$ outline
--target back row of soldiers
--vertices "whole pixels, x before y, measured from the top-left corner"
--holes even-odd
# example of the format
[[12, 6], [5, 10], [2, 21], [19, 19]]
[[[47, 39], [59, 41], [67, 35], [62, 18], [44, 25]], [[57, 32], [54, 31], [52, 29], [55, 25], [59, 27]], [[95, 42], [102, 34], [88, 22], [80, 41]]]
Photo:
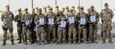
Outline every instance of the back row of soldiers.
[[14, 17], [13, 13], [10, 10], [9, 6], [6, 6], [6, 9], [7, 11], [3, 13], [1, 19], [3, 22], [3, 27], [2, 27], [4, 32], [3, 37], [3, 45], [6, 45], [7, 35], [8, 32], [7, 32], [9, 29], [9, 32], [11, 40], [12, 45], [14, 45], [13, 30], [13, 19], [16, 23], [17, 21], [17, 29], [19, 40], [18, 44], [19, 43], [22, 43], [22, 40], [25, 45], [29, 42], [28, 41], [32, 44], [33, 43], [43, 44], [54, 43], [62, 44], [61, 43], [65, 44], [68, 43], [72, 44], [70, 43], [78, 43], [80, 44], [81, 42], [86, 43], [97, 43], [97, 25], [99, 21], [99, 16], [101, 19], [102, 24], [101, 27], [102, 43], [105, 43], [106, 41], [107, 36], [108, 38], [109, 43], [112, 43], [111, 32], [112, 28], [111, 24], [112, 22], [113, 14], [112, 10], [108, 8], [108, 4], [106, 2], [105, 5], [105, 9], [102, 9], [100, 15], [99, 15], [97, 11], [94, 10], [94, 6], [90, 6], [92, 7], [88, 10], [88, 13], [86, 13], [84, 12], [84, 8], [82, 7], [78, 7], [78, 12], [76, 12], [75, 7], [72, 7], [72, 9], [69, 9], [69, 7], [64, 8], [61, 10], [60, 11], [58, 6], [56, 6], [56, 9], [54, 13], [52, 7], [48, 6], [48, 7], [43, 9], [41, 8], [36, 8], [36, 13], [34, 8], [32, 11], [32, 14], [29, 13], [27, 8], [24, 10], [25, 12], [23, 15], [21, 9], [18, 10], [19, 14], [18, 14]]

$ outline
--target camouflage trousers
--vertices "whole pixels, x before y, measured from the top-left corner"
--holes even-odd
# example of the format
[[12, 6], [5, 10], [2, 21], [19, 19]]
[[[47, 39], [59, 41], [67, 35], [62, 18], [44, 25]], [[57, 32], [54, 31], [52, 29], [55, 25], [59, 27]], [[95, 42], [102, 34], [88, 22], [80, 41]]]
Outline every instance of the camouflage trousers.
[[7, 28], [3, 27], [3, 32], [4, 30], [3, 37], [3, 43], [6, 43], [8, 31], [9, 29], [9, 32], [11, 43], [14, 43], [13, 31], [13, 27], [9, 27]]
[[[86, 26], [84, 25], [79, 25], [78, 29], [79, 27], [78, 34], [78, 39], [79, 41], [78, 42], [80, 43], [83, 37], [83, 40], [85, 42], [87, 42], [87, 33]], [[81, 34], [83, 36], [81, 39]]]
[[31, 43], [32, 41], [32, 35], [31, 37], [32, 34], [29, 27], [27, 27], [23, 26], [22, 29], [23, 29], [22, 32], [23, 36], [22, 34], [24, 42], [26, 45], [27, 43], [28, 39]]
[[58, 38], [58, 42], [65, 42], [66, 38], [66, 29], [64, 28], [58, 27], [58, 32], [57, 30]]
[[107, 37], [108, 38], [110, 43], [112, 40], [111, 34], [112, 26], [110, 22], [107, 23], [103, 24], [102, 25], [102, 29], [101, 27], [102, 31], [102, 40], [105, 41]]
[[71, 41], [76, 42], [77, 36], [77, 32], [75, 26], [73, 25], [74, 26], [69, 26], [68, 39], [69, 42], [73, 42]]
[[22, 27], [21, 26], [17, 26], [17, 30], [19, 42], [22, 42], [23, 37], [22, 36]]
[[96, 31], [97, 27], [97, 24], [89, 24], [89, 41], [94, 42], [96, 42], [97, 36], [97, 29]]
[[56, 40], [56, 31], [54, 26], [48, 26], [48, 30], [49, 29], [47, 36], [48, 34], [48, 41], [51, 41], [55, 42]]
[[40, 44], [42, 41], [42, 43], [46, 42], [46, 37], [45, 39], [46, 34], [44, 28], [45, 27], [38, 27], [40, 28], [36, 27], [37, 30], [36, 31], [37, 40]]

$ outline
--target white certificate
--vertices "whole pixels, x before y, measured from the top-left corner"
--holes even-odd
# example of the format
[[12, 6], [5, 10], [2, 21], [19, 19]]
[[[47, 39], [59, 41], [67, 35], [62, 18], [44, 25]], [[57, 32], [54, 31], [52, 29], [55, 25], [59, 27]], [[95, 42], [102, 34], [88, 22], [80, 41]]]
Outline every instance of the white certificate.
[[44, 25], [44, 18], [40, 18], [39, 21], [39, 25]]
[[61, 23], [60, 27], [61, 27], [65, 28], [66, 26], [66, 21], [61, 21]]
[[72, 24], [76, 21], [75, 20], [74, 17], [69, 17], [69, 23]]
[[96, 16], [90, 16], [90, 21], [92, 22], [96, 22]]
[[83, 25], [87, 24], [86, 23], [86, 19], [85, 18], [81, 18], [80, 20], [80, 24]]
[[54, 23], [54, 19], [53, 18], [49, 18], [48, 20], [48, 24], [53, 25]]
[[30, 25], [30, 20], [26, 20], [25, 24], [28, 25]]

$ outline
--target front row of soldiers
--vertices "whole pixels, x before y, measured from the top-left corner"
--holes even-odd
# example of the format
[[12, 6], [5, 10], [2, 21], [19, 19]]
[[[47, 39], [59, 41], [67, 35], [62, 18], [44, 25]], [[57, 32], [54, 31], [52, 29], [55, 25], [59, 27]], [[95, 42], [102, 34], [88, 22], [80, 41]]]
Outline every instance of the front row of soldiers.
[[[106, 2], [105, 5], [105, 9], [102, 9], [101, 14], [100, 12], [100, 16], [97, 11], [94, 10], [94, 6], [90, 6], [92, 7], [88, 10], [88, 13], [86, 13], [84, 12], [84, 8], [82, 7], [78, 7], [79, 11], [76, 15], [75, 9], [74, 8], [70, 10], [68, 9], [70, 8], [66, 7], [66, 12], [63, 11], [65, 10], [60, 10], [59, 12], [58, 7], [56, 7], [56, 11], [54, 12], [53, 13], [53, 9], [48, 7], [48, 12], [45, 11], [43, 14], [43, 9], [39, 8], [36, 9], [37, 11], [37, 13], [36, 13], [34, 8], [32, 11], [32, 14], [29, 13], [27, 8], [25, 9], [25, 13], [23, 14], [21, 13], [21, 9], [18, 10], [19, 14], [14, 17], [13, 13], [9, 10], [9, 6], [6, 6], [6, 9], [7, 11], [3, 13], [1, 19], [3, 22], [3, 32], [4, 30], [3, 39], [3, 45], [6, 45], [7, 36], [8, 32], [7, 32], [9, 29], [9, 32], [11, 40], [12, 45], [14, 45], [13, 32], [13, 20], [17, 22], [17, 26], [18, 36], [19, 42], [17, 43], [22, 43], [22, 41], [25, 45], [29, 42], [28, 41], [32, 44], [33, 43], [43, 44], [54, 43], [62, 44], [61, 43], [65, 44], [68, 43], [72, 44], [70, 43], [78, 43], [80, 44], [81, 42], [86, 43], [97, 43], [97, 25], [99, 21], [99, 17], [100, 17], [102, 22], [101, 29], [102, 39], [102, 43], [105, 43], [106, 41], [107, 36], [109, 40], [109, 43], [112, 43], [111, 32], [112, 28], [111, 24], [112, 22], [113, 14], [112, 10], [108, 8], [108, 4]], [[44, 8], [45, 10], [47, 9], [45, 8]]]

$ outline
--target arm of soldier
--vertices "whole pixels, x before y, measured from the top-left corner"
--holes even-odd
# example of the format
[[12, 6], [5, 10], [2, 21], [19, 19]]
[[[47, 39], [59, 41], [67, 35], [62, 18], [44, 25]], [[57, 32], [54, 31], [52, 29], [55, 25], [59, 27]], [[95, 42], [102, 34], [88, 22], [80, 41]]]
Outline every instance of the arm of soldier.
[[87, 12], [86, 16], [88, 23], [90, 23], [90, 19], [88, 18], [90, 18], [90, 14], [88, 13]]
[[36, 15], [34, 19], [34, 22], [37, 26], [38, 24], [38, 16]]
[[60, 22], [59, 15], [56, 20], [56, 24], [59, 25], [59, 20]]
[[18, 21], [17, 18], [18, 20], [18, 16], [17, 14], [14, 18], [14, 21], [17, 22]]
[[99, 18], [100, 16], [101, 19], [102, 24], [103, 22], [103, 10], [101, 10]]
[[78, 23], [80, 23], [80, 16], [78, 12], [76, 16]]
[[2, 22], [4, 18], [4, 13], [2, 13], [1, 20]]
[[12, 12], [12, 20], [16, 20], [14, 18], [14, 14]]
[[97, 22], [99, 22], [99, 16], [100, 16], [98, 12], [97, 13]]
[[111, 18], [113, 18], [114, 14], [112, 10], [111, 11]]

